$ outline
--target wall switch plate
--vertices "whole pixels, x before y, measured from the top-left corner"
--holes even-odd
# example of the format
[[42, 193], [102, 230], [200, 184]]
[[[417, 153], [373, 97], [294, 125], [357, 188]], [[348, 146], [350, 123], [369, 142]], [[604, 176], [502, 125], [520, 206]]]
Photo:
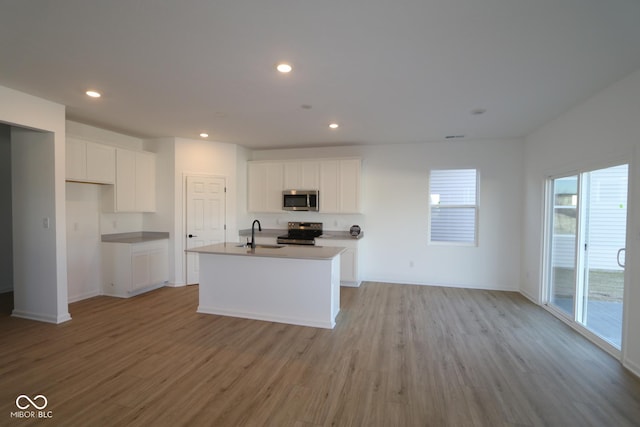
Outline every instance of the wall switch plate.
[[48, 217], [44, 217], [46, 218], [43, 218], [43, 226], [46, 230], [47, 229], [50, 227], [50, 219]]

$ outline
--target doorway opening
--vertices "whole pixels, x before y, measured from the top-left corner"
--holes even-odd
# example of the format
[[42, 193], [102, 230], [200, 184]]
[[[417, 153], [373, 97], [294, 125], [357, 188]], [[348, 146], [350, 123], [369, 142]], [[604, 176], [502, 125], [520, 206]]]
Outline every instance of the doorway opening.
[[0, 210], [0, 315], [10, 315], [14, 307], [14, 299], [13, 244], [13, 216], [12, 189], [11, 144], [11, 126], [6, 124], [0, 123], [0, 204], [2, 207]]

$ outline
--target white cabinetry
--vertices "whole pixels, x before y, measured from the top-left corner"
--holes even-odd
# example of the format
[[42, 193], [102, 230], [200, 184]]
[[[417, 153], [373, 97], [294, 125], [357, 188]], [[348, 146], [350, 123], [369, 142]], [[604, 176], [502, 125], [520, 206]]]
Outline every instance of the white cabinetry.
[[248, 212], [282, 212], [283, 169], [283, 162], [248, 162]]
[[111, 212], [154, 212], [156, 203], [155, 172], [155, 154], [145, 152], [138, 152], [122, 149], [116, 149], [116, 184], [103, 193], [103, 210]]
[[361, 213], [360, 198], [360, 184], [361, 162], [360, 158], [346, 158], [344, 159], [305, 160], [273, 161], [256, 161], [248, 162], [248, 212], [282, 212], [282, 191], [289, 189], [320, 190], [320, 213]]
[[324, 160], [320, 162], [320, 212], [325, 213], [360, 213], [360, 183], [361, 163], [361, 159], [337, 159], [335, 160]]
[[103, 293], [106, 295], [126, 298], [161, 286], [168, 281], [168, 239], [137, 243], [102, 242]]
[[317, 161], [292, 161], [284, 162], [284, 184], [283, 189], [318, 190], [320, 182], [320, 163]]
[[71, 181], [104, 184], [114, 184], [115, 180], [115, 148], [70, 137], [67, 137], [65, 146], [66, 154], [66, 180]]
[[335, 239], [328, 239], [316, 238], [316, 245], [328, 247], [343, 247], [347, 249], [341, 254], [340, 269], [340, 280], [342, 286], [359, 287], [361, 282], [359, 278], [359, 262], [358, 249], [359, 241], [354, 239], [349, 240]]

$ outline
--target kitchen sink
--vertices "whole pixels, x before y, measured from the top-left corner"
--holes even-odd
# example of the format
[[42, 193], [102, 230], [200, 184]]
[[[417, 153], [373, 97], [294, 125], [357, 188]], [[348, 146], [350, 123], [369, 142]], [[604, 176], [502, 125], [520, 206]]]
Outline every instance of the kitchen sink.
[[[277, 249], [285, 247], [282, 245], [260, 244], [257, 244], [256, 243], [255, 248], [268, 249]], [[251, 248], [251, 244], [239, 244], [241, 245], [237, 245], [237, 247]]]

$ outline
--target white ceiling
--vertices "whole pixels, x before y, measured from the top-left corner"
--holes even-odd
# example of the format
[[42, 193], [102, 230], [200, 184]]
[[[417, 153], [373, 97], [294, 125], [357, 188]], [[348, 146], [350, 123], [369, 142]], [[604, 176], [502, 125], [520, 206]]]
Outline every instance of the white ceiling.
[[[439, 141], [448, 135], [465, 135], [469, 139], [521, 137], [603, 88], [640, 67], [640, 0], [217, 0], [62, 0], [22, 1], [0, 0], [0, 84], [66, 105], [70, 119], [145, 138], [168, 136], [196, 138], [201, 131], [209, 132], [211, 140], [235, 143], [254, 148]], [[275, 72], [275, 63], [288, 60], [295, 69], [287, 76]], [[90, 99], [83, 93], [90, 87], [104, 92], [101, 100]], [[338, 131], [327, 128], [330, 121], [340, 122]], [[482, 115], [469, 114], [478, 107], [488, 110]]]

